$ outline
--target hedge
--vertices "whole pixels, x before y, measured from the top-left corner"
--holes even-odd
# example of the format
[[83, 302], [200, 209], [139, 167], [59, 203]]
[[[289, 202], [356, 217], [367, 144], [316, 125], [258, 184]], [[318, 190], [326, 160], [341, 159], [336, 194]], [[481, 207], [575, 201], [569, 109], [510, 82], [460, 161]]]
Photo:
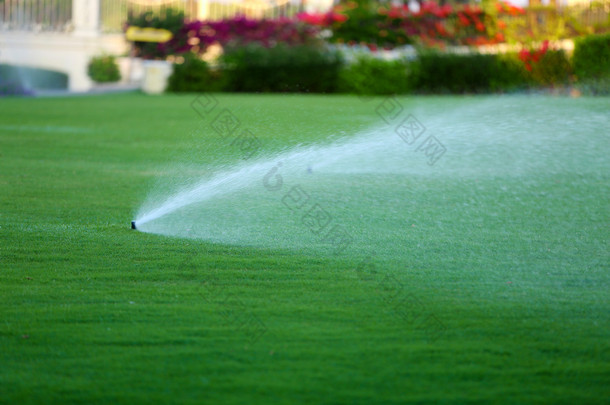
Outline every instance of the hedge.
[[575, 74], [578, 80], [578, 86], [582, 92], [586, 94], [599, 95], [610, 95], [610, 33], [601, 35], [593, 35], [575, 40], [575, 47], [572, 61]]
[[574, 72], [578, 79], [597, 79], [610, 77], [610, 33], [601, 35], [592, 35], [585, 37], [576, 39], [573, 57]]
[[224, 90], [224, 80], [221, 70], [211, 70], [209, 65], [194, 54], [187, 54], [182, 64], [175, 64], [173, 72], [168, 81], [168, 91], [173, 92], [215, 92]]
[[527, 87], [528, 81], [525, 70], [516, 58], [509, 55], [496, 55], [472, 53], [466, 54], [452, 54], [433, 52], [421, 52], [413, 67], [412, 79], [413, 87], [417, 92], [430, 93], [480, 93], [494, 91], [507, 91]]
[[343, 59], [339, 52], [311, 46], [303, 45], [290, 47], [282, 44], [269, 48], [255, 44], [250, 44], [246, 46], [228, 50], [221, 58], [221, 62], [224, 68], [225, 82], [225, 90], [237, 92], [304, 92], [327, 93], [336, 92], [340, 70], [343, 65]]
[[429, 51], [421, 52], [415, 61], [398, 60], [390, 61], [361, 56], [353, 64], [345, 65], [339, 53], [314, 46], [292, 46], [280, 45], [270, 48], [254, 44], [245, 46], [227, 50], [221, 59], [220, 70], [212, 70], [203, 62], [196, 57], [187, 58], [184, 64], [176, 66], [174, 74], [170, 80], [169, 91], [288, 92], [306, 92], [327, 93], [338, 92], [368, 95], [423, 93], [479, 93], [519, 91], [537, 87], [562, 86], [570, 83], [572, 72], [571, 65], [564, 51], [549, 50], [526, 67], [517, 54], [502, 54], [498, 55], [474, 53], [454, 54]]
[[408, 93], [412, 90], [408, 71], [410, 66], [408, 61], [403, 60], [387, 61], [370, 57], [360, 57], [353, 63], [341, 70], [339, 77], [338, 89], [340, 92], [364, 95], [380, 95]]

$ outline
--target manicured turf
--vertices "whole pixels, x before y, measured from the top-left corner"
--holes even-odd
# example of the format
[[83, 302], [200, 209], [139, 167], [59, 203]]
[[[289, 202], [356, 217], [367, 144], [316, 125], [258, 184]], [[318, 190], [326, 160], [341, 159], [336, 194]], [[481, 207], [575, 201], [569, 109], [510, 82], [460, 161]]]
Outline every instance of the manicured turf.
[[[262, 403], [392, 404], [407, 403], [608, 403], [610, 396], [610, 286], [608, 238], [610, 184], [608, 131], [610, 99], [560, 99], [548, 97], [488, 97], [406, 98], [399, 101], [447, 146], [447, 154], [433, 167], [409, 151], [413, 176], [359, 178], [371, 193], [362, 194], [362, 205], [370, 207], [361, 222], [348, 221], [357, 242], [346, 254], [332, 255], [322, 250], [246, 246], [133, 232], [128, 226], [151, 189], [160, 189], [211, 162], [242, 162], [226, 139], [200, 130], [201, 118], [189, 107], [195, 95], [152, 97], [129, 95], [50, 99], [0, 98], [0, 403]], [[269, 153], [298, 144], [310, 144], [380, 125], [383, 99], [321, 96], [216, 95], [218, 103], [231, 111], [261, 140], [262, 149]], [[469, 140], [464, 121], [488, 123]], [[513, 138], [497, 135], [505, 127], [527, 129]], [[343, 202], [326, 199], [323, 205], [336, 213]], [[521, 123], [517, 113], [507, 125], [507, 110], [523, 112]], [[550, 124], [566, 130], [541, 134]], [[344, 192], [358, 195], [357, 184]], [[261, 228], [261, 241], [270, 236]]]

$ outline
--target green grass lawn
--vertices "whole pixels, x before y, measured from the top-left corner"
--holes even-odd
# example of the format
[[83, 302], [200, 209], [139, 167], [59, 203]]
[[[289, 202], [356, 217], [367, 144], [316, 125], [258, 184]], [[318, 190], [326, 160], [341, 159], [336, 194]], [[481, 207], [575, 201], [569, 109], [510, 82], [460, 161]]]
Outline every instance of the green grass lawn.
[[[608, 237], [610, 190], [608, 118], [610, 99], [533, 97], [409, 97], [399, 101], [445, 144], [448, 152], [433, 166], [405, 146], [406, 173], [361, 175], [354, 184], [340, 180], [304, 183], [330, 212], [340, 213], [347, 206], [365, 216], [340, 215], [356, 241], [344, 254], [334, 255], [300, 237], [291, 248], [275, 241], [266, 225], [271, 217], [263, 216], [252, 230], [247, 221], [240, 225], [250, 233], [259, 232], [261, 244], [185, 238], [130, 231], [129, 224], [152, 191], [172, 189], [211, 165], [245, 163], [225, 139], [201, 128], [201, 118], [189, 107], [195, 95], [149, 97], [137, 94], [89, 97], [0, 100], [0, 403], [151, 403], [270, 404], [278, 403], [369, 404], [434, 403], [610, 403], [610, 285]], [[216, 95], [219, 105], [232, 111], [261, 142], [261, 157], [297, 145], [312, 145], [385, 125], [378, 114], [384, 99], [338, 96]]]

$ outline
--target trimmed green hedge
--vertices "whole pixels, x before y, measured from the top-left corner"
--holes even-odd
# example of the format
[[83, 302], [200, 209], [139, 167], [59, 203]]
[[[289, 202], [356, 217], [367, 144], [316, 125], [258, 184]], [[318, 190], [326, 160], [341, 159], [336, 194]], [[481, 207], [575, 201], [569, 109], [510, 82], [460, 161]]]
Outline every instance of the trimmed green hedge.
[[562, 86], [570, 83], [572, 72], [571, 64], [564, 51], [549, 50], [537, 62], [531, 62], [531, 70], [527, 70], [517, 54], [453, 54], [429, 51], [421, 52], [415, 61], [398, 60], [390, 61], [361, 56], [352, 64], [345, 66], [339, 53], [309, 46], [291, 46], [281, 45], [271, 48], [253, 44], [227, 51], [221, 59], [221, 69], [214, 71], [196, 57], [188, 58], [185, 63], [176, 67], [169, 86], [170, 91], [292, 92], [307, 92], [326, 93], [339, 92], [366, 95], [374, 95], [420, 93], [481, 93], [517, 91], [532, 88]]
[[585, 94], [604, 95], [610, 95], [610, 34], [594, 35], [576, 39], [572, 62], [573, 62], [574, 72], [578, 80], [578, 86]]
[[532, 70], [530, 74], [533, 86], [542, 86], [546, 87], [551, 86], [561, 86], [569, 83], [573, 70], [569, 59], [564, 50], [549, 50], [544, 55], [539, 62], [532, 65]]
[[338, 51], [331, 51], [311, 46], [287, 46], [283, 44], [268, 48], [255, 44], [250, 44], [246, 46], [226, 51], [222, 58], [222, 63], [224, 67], [225, 83], [224, 90], [238, 92], [302, 92], [331, 93], [337, 90], [339, 74], [344, 62], [341, 55]]
[[362, 95], [380, 95], [409, 93], [412, 89], [409, 74], [410, 62], [403, 60], [388, 61], [367, 57], [360, 57], [353, 63], [342, 69], [339, 78], [338, 91], [346, 93], [350, 93]]
[[343, 65], [343, 61], [339, 52], [332, 52], [310, 46], [288, 46], [281, 44], [271, 48], [267, 48], [256, 44], [250, 44], [246, 46], [227, 50], [220, 60], [220, 68], [214, 69], [195, 55], [186, 55], [184, 64], [175, 64], [173, 74], [169, 79], [168, 91], [177, 92], [227, 91], [232, 92], [304, 92], [327, 93], [336, 92], [339, 81], [339, 72]]
[[518, 60], [510, 55], [473, 54], [452, 54], [433, 52], [422, 52], [414, 64], [413, 75], [413, 86], [416, 91], [426, 93], [479, 93], [499, 91], [508, 91], [526, 87], [528, 83], [526, 72]]
[[610, 34], [594, 35], [576, 39], [573, 57], [574, 72], [579, 79], [596, 79], [610, 77]]
[[207, 63], [196, 56], [192, 54], [187, 54], [184, 63], [174, 65], [173, 72], [168, 81], [168, 91], [173, 92], [215, 92], [224, 90], [224, 79], [221, 71], [210, 69]]

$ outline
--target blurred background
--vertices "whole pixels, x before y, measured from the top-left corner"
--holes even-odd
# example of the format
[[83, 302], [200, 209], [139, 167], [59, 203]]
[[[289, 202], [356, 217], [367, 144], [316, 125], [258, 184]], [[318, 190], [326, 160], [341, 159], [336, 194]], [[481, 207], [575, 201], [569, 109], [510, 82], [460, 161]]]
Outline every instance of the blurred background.
[[[608, 68], [608, 33], [610, 29], [610, 0], [516, 0], [511, 3], [497, 0], [463, 1], [303, 0], [0, 0], [0, 95], [24, 95], [65, 90], [81, 92], [99, 89], [142, 89], [150, 94], [164, 91], [331, 92], [371, 94], [434, 92], [449, 93], [510, 91], [537, 88], [562, 89], [569, 92], [605, 93]], [[128, 26], [164, 29], [172, 32], [172, 39], [166, 42], [129, 42], [124, 34]], [[310, 77], [311, 68], [324, 73], [315, 78]], [[442, 82], [446, 76], [453, 76], [451, 82]]]

